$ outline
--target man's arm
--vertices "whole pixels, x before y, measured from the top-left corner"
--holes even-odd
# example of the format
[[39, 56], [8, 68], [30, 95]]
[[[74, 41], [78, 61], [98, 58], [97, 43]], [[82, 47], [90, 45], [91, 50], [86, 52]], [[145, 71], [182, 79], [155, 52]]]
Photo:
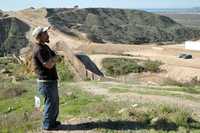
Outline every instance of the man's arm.
[[52, 69], [55, 65], [57, 61], [57, 56], [56, 55], [52, 56], [50, 52], [51, 51], [49, 51], [45, 49], [39, 49], [39, 51], [37, 53], [37, 57], [44, 67], [48, 69]]
[[57, 56], [53, 56], [55, 57], [50, 58], [47, 62], [43, 63], [44, 67], [48, 69], [52, 69], [55, 65], [57, 62]]

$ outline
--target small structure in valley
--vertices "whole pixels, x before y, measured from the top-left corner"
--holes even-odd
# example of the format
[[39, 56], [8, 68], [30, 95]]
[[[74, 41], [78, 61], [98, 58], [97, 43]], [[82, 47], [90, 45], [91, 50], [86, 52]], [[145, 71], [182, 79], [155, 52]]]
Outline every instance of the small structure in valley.
[[185, 49], [192, 50], [200, 51], [200, 41], [186, 41], [185, 44]]

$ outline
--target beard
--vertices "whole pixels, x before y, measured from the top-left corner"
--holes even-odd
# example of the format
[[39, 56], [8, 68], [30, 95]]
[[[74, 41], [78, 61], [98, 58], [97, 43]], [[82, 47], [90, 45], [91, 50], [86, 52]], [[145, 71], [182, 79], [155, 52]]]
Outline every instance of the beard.
[[50, 39], [46, 40], [46, 44], [47, 43], [51, 42], [48, 40]]

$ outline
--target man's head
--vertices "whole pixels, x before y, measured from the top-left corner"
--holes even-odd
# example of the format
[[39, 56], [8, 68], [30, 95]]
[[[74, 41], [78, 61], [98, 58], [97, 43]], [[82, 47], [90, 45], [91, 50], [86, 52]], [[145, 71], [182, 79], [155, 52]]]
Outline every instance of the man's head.
[[44, 27], [46, 28], [38, 27], [36, 28], [35, 28], [32, 34], [32, 35], [38, 42], [39, 43], [45, 43], [45, 42], [49, 43], [49, 39], [48, 30], [51, 28], [49, 27]]

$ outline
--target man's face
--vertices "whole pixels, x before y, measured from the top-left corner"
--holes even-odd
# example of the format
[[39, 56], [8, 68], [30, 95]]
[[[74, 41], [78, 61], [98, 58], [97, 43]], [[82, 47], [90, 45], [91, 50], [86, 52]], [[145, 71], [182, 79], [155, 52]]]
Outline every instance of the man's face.
[[45, 42], [49, 43], [50, 41], [49, 40], [49, 36], [47, 30], [46, 32], [42, 32], [40, 36], [40, 40], [45, 43]]

